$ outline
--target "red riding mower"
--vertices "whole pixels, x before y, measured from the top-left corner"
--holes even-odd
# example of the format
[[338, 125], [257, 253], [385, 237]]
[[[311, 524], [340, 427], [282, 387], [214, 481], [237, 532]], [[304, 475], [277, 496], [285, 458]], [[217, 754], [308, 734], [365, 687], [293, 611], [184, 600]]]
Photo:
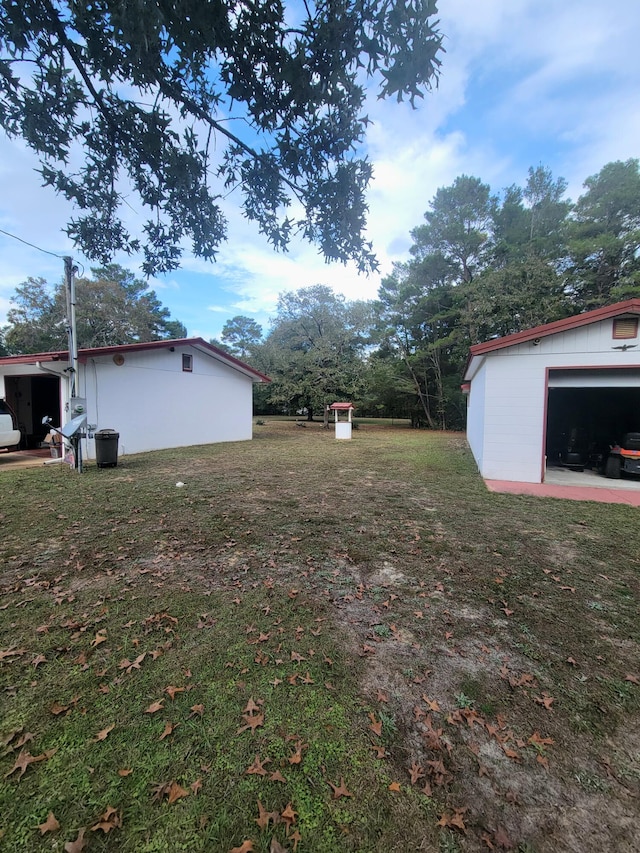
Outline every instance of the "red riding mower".
[[631, 432], [624, 435], [623, 440], [620, 444], [616, 444], [612, 446], [606, 459], [604, 471], [606, 477], [614, 479], [619, 479], [622, 473], [640, 475], [640, 432]]

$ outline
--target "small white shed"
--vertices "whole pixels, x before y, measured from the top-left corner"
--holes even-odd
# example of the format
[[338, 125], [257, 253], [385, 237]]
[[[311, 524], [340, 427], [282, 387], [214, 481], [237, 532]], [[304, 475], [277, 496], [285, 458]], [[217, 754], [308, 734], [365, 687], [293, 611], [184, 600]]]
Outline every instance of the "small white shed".
[[[258, 371], [200, 338], [190, 338], [79, 350], [78, 396], [86, 399], [87, 421], [99, 429], [111, 428], [119, 432], [120, 453], [133, 453], [191, 445], [252, 439], [253, 383], [271, 381]], [[0, 397], [5, 397], [16, 413], [21, 429], [31, 445], [35, 446], [49, 430], [40, 423], [45, 415], [52, 417], [54, 425], [64, 425], [69, 419], [69, 352], [61, 351], [0, 358]], [[85, 438], [82, 449], [84, 458], [95, 459], [95, 442]]]
[[618, 441], [625, 432], [640, 431], [640, 340], [639, 336], [640, 298], [622, 302], [471, 347], [462, 390], [468, 394], [467, 438], [481, 475], [486, 479], [539, 483], [543, 482], [547, 463], [562, 458], [568, 448], [579, 448], [585, 458], [596, 457], [600, 449]]

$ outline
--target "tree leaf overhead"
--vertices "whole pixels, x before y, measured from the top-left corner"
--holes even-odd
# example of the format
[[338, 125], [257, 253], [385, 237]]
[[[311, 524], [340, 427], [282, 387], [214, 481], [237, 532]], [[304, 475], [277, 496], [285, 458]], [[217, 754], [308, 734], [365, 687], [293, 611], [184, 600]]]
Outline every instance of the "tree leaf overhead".
[[68, 234], [87, 257], [106, 265], [117, 251], [143, 252], [146, 274], [176, 269], [187, 242], [196, 255], [211, 260], [228, 233], [223, 198], [235, 189], [243, 212], [278, 250], [286, 247], [294, 231], [317, 244], [328, 260], [354, 259], [361, 269], [371, 269], [376, 263], [363, 235], [366, 218], [365, 194], [372, 170], [360, 151], [369, 121], [364, 108], [366, 79], [372, 78], [380, 96], [415, 101], [436, 82], [442, 40], [437, 29], [435, 0], [321, 0], [304, 4], [271, 0], [265, 3], [188, 0], [24, 0], [2, 4], [0, 15], [0, 121], [7, 135], [22, 139], [38, 155], [43, 182], [74, 203], [79, 213], [67, 225]]

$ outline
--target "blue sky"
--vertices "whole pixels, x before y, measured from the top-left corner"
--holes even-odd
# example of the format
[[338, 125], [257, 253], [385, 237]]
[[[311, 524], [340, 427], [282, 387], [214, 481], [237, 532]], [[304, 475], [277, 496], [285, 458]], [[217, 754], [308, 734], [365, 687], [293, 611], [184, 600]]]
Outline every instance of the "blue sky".
[[[607, 162], [640, 156], [640, 2], [630, 0], [439, 0], [439, 17], [446, 48], [439, 87], [413, 110], [407, 104], [378, 101], [373, 90], [366, 110], [375, 123], [369, 130], [366, 150], [375, 170], [368, 198], [370, 208], [368, 234], [380, 263], [380, 275], [362, 276], [351, 265], [326, 265], [315, 247], [295, 242], [287, 254], [275, 253], [235, 208], [233, 194], [228, 200], [229, 240], [213, 264], [186, 255], [180, 270], [149, 283], [174, 317], [184, 322], [190, 335], [218, 338], [226, 320], [238, 314], [252, 316], [266, 329], [280, 293], [319, 283], [329, 285], [349, 299], [375, 299], [382, 276], [391, 271], [393, 262], [407, 260], [411, 229], [418, 225], [438, 187], [450, 185], [460, 174], [477, 175], [496, 192], [513, 183], [524, 184], [529, 166], [544, 165], [569, 182], [568, 197], [578, 199], [585, 178], [598, 172]], [[92, 264], [77, 254], [61, 230], [72, 213], [68, 204], [40, 186], [34, 158], [20, 143], [0, 138], [0, 228], [57, 254], [70, 254], [88, 269]], [[12, 290], [29, 276], [41, 276], [54, 283], [62, 277], [62, 262], [0, 234], [0, 324], [4, 322]], [[138, 274], [135, 258], [114, 259]]]

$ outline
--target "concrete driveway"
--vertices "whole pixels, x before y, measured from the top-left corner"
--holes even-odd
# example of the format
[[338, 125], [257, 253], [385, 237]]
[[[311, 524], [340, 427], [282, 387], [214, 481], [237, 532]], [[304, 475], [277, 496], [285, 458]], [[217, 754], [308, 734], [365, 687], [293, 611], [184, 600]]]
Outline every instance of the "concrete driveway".
[[51, 452], [49, 448], [40, 448], [42, 449], [26, 450], [12, 452], [0, 451], [0, 472], [7, 470], [12, 470], [31, 467], [42, 467], [46, 461], [52, 461]]

